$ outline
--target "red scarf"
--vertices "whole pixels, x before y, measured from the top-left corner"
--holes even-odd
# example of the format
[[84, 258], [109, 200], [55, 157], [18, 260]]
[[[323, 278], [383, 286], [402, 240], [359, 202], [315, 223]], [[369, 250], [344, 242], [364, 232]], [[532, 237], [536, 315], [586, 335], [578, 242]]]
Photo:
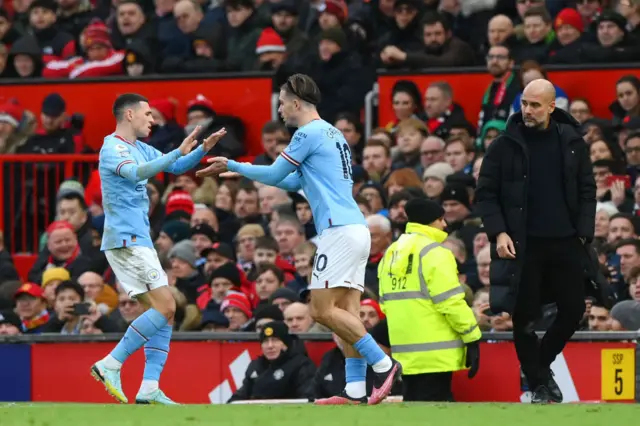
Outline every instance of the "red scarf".
[[371, 255], [368, 260], [368, 262], [373, 264], [377, 264], [380, 262], [384, 255], [384, 252], [382, 252], [375, 255]]
[[45, 309], [39, 314], [35, 317], [31, 319], [27, 320], [22, 320], [22, 328], [24, 332], [35, 329], [45, 324], [49, 321], [50, 317], [50, 313]]
[[447, 109], [444, 113], [437, 117], [433, 118], [429, 118], [426, 123], [430, 134], [433, 134], [447, 119], [451, 114], [453, 110], [453, 105]]
[[77, 245], [73, 252], [70, 258], [65, 261], [62, 265], [56, 265], [55, 260], [52, 255], [49, 256], [48, 261], [48, 265], [52, 265], [63, 268], [68, 269], [68, 266], [76, 260], [80, 253], [80, 247], [81, 246]]
[[497, 106], [501, 105], [503, 101], [506, 94], [507, 88], [508, 83], [510, 82], [511, 72], [508, 72], [502, 80], [499, 85], [496, 91], [496, 93], [494, 99], [494, 105]]

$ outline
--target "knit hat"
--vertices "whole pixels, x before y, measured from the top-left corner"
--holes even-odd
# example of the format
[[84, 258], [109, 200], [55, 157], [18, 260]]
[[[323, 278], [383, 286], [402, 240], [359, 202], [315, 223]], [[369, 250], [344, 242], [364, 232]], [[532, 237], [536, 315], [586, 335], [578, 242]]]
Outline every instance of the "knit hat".
[[202, 250], [201, 255], [202, 257], [206, 257], [211, 253], [216, 253], [221, 256], [235, 263], [236, 259], [235, 253], [232, 247], [226, 243], [220, 242], [214, 242], [211, 247], [206, 248]]
[[66, 281], [70, 280], [71, 278], [70, 272], [66, 269], [61, 267], [53, 267], [55, 268], [50, 268], [44, 271], [41, 282], [43, 288], [47, 286], [50, 283], [55, 280]]
[[217, 278], [223, 278], [229, 280], [234, 286], [239, 287], [241, 286], [241, 280], [240, 273], [237, 266], [233, 263], [229, 262], [222, 265], [213, 271], [210, 278], [210, 282]]
[[84, 188], [82, 184], [78, 181], [74, 180], [67, 180], [62, 182], [58, 189], [57, 198], [59, 200], [64, 196], [70, 194], [75, 193], [79, 195], [84, 199]]
[[81, 44], [85, 50], [95, 45], [101, 45], [112, 49], [112, 44], [110, 38], [110, 32], [108, 27], [100, 19], [94, 18], [84, 30], [81, 35]]
[[209, 115], [215, 115], [215, 111], [214, 109], [213, 102], [201, 94], [198, 94], [195, 99], [193, 99], [187, 103], [187, 113], [195, 111], [201, 111]]
[[416, 223], [424, 225], [428, 225], [443, 217], [445, 213], [441, 205], [433, 201], [423, 197], [413, 198], [407, 202], [404, 209], [407, 216], [408, 222]]
[[269, 297], [268, 301], [271, 305], [275, 299], [283, 298], [293, 303], [300, 301], [298, 294], [291, 289], [284, 287], [279, 288]]
[[627, 22], [625, 18], [620, 14], [614, 11], [610, 10], [606, 10], [599, 15], [596, 20], [597, 25], [603, 22], [611, 22], [615, 25], [619, 27], [626, 35], [627, 31]]
[[47, 95], [43, 101], [41, 109], [42, 114], [54, 118], [60, 117], [64, 113], [66, 109], [66, 104], [64, 100], [60, 94], [56, 93], [52, 93]]
[[339, 47], [343, 48], [347, 43], [347, 39], [346, 35], [342, 29], [338, 28], [330, 28], [323, 31], [320, 36], [320, 40], [326, 40], [335, 42]]
[[175, 258], [180, 259], [184, 261], [190, 265], [195, 268], [198, 260], [198, 257], [195, 251], [195, 248], [192, 242], [188, 240], [183, 240], [174, 245], [169, 252], [169, 259]]
[[254, 316], [255, 321], [257, 322], [262, 319], [270, 319], [274, 321], [284, 321], [284, 317], [282, 312], [278, 306], [271, 304], [264, 304], [257, 307]]
[[17, 128], [21, 122], [23, 114], [23, 110], [17, 103], [8, 102], [0, 105], [0, 122], [7, 123]]
[[176, 103], [174, 99], [164, 98], [162, 99], [155, 99], [150, 101], [149, 104], [150, 108], [156, 109], [164, 118], [165, 120], [170, 121], [175, 119], [176, 113]]
[[101, 237], [103, 236], [104, 232], [105, 215], [103, 213], [102, 215], [92, 216], [91, 219], [91, 227], [98, 232]]
[[458, 184], [468, 188], [475, 188], [476, 182], [473, 176], [462, 171], [459, 171], [447, 176], [446, 181], [445, 181], [447, 185]]
[[281, 321], [275, 321], [265, 324], [260, 334], [259, 339], [261, 343], [267, 339], [272, 337], [281, 340], [287, 347], [291, 346], [293, 340], [293, 336], [289, 333], [289, 329], [285, 323]]
[[380, 320], [382, 320], [386, 318], [386, 317], [381, 308], [378, 302], [372, 299], [365, 299], [360, 301], [360, 306], [369, 306], [373, 308], [376, 312]]
[[29, 8], [29, 12], [36, 8], [41, 8], [52, 11], [53, 13], [57, 13], [58, 6], [56, 2], [52, 0], [35, 0], [30, 4]]
[[630, 331], [636, 331], [640, 330], [640, 302], [633, 300], [625, 300], [614, 305], [610, 313], [611, 317], [619, 322], [624, 329]]
[[286, 47], [284, 42], [280, 35], [271, 27], [266, 27], [262, 32], [256, 44], [256, 54], [260, 55], [260, 54], [276, 52], [285, 53], [286, 51]]
[[203, 235], [207, 237], [213, 244], [217, 239], [217, 234], [215, 230], [208, 224], [202, 223], [195, 226], [191, 228], [191, 236], [198, 235]]
[[234, 292], [227, 295], [223, 300], [220, 307], [220, 311], [224, 313], [225, 309], [229, 307], [234, 307], [240, 310], [250, 319], [252, 316], [251, 304], [247, 296], [240, 292]]
[[50, 224], [49, 225], [46, 229], [46, 233], [49, 235], [56, 230], [67, 229], [75, 232], [74, 228], [73, 227], [70, 223], [65, 221], [59, 220], [60, 221], [55, 221]]
[[456, 201], [462, 204], [470, 210], [471, 208], [469, 194], [465, 186], [458, 184], [448, 184], [444, 189], [440, 196], [440, 201], [444, 203], [446, 201]]
[[191, 196], [188, 192], [181, 190], [175, 190], [169, 195], [167, 199], [165, 208], [165, 212], [167, 216], [171, 214], [176, 211], [182, 211], [186, 213], [190, 216], [193, 214], [195, 208], [193, 200]]
[[0, 325], [7, 324], [13, 325], [14, 326], [19, 329], [21, 328], [21, 322], [19, 317], [13, 312], [9, 310], [5, 311], [0, 311]]
[[360, 187], [359, 193], [362, 193], [364, 189], [372, 188], [376, 190], [379, 194], [382, 200], [382, 204], [385, 206], [387, 205], [386, 194], [384, 188], [378, 183], [373, 181], [369, 181], [365, 183]]
[[286, 12], [294, 16], [298, 16], [299, 12], [294, 1], [290, 0], [284, 0], [276, 2], [271, 2], [270, 7], [271, 13], [274, 14], [281, 12]]
[[207, 325], [211, 324], [220, 326], [225, 327], [229, 327], [229, 322], [227, 318], [218, 310], [208, 309], [203, 311], [200, 325], [200, 329], [204, 328]]
[[434, 178], [446, 183], [446, 178], [454, 173], [454, 169], [446, 162], [438, 162], [432, 164], [424, 171], [423, 176], [423, 180], [426, 180], [428, 178]]
[[330, 14], [336, 16], [340, 23], [343, 24], [346, 20], [348, 16], [348, 8], [344, 0], [325, 0], [324, 8], [321, 12]]
[[577, 10], [572, 8], [565, 8], [559, 12], [555, 19], [554, 26], [555, 30], [564, 25], [568, 25], [576, 29], [581, 33], [584, 31], [584, 24], [582, 18]]
[[161, 230], [163, 232], [175, 243], [188, 239], [190, 235], [190, 229], [189, 224], [177, 220], [165, 222]]

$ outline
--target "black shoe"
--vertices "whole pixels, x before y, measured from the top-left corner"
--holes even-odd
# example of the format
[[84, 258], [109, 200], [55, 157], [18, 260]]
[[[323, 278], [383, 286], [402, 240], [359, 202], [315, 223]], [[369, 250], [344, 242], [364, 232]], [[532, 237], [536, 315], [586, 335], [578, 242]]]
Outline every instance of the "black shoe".
[[563, 395], [557, 383], [554, 378], [554, 372], [549, 368], [546, 380], [546, 386], [549, 392], [550, 397], [553, 402], [558, 403], [562, 403], [563, 399]]
[[531, 402], [533, 404], [548, 404], [554, 402], [551, 396], [548, 388], [544, 385], [539, 385], [533, 392]]

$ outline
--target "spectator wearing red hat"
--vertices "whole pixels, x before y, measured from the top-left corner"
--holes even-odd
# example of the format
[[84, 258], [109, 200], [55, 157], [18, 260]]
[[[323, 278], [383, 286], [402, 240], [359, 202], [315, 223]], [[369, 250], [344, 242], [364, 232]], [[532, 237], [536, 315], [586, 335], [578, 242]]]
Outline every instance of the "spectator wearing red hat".
[[278, 69], [286, 59], [287, 53], [287, 49], [281, 36], [272, 28], [268, 27], [263, 30], [256, 44], [256, 55], [259, 57], [255, 66], [255, 70], [262, 71], [274, 71]]
[[191, 196], [188, 192], [180, 189], [176, 189], [170, 193], [165, 204], [165, 221], [180, 220], [189, 224], [190, 220], [195, 208], [195, 205]]
[[38, 285], [33, 283], [25, 283], [17, 290], [14, 296], [16, 304], [16, 312], [20, 318], [21, 322], [21, 332], [29, 334], [36, 334], [41, 333], [51, 317], [47, 309], [47, 305], [42, 288]]
[[360, 303], [360, 319], [364, 325], [367, 330], [371, 329], [375, 326], [382, 320], [386, 318], [377, 301], [373, 299], [363, 299]]
[[584, 31], [584, 24], [581, 16], [575, 9], [569, 8], [565, 8], [559, 12], [554, 21], [554, 26], [557, 38], [555, 45], [551, 50], [549, 54], [549, 62], [563, 64], [576, 64], [580, 62], [580, 52], [582, 45], [582, 35]]
[[47, 63], [53, 60], [63, 60], [71, 58], [76, 55], [76, 45], [74, 37], [70, 34], [60, 30], [56, 24], [58, 5], [54, 0], [34, 0], [29, 7], [29, 21], [31, 32], [36, 39], [42, 53], [43, 61]]
[[174, 98], [153, 99], [149, 103], [154, 121], [150, 137], [148, 138], [147, 143], [165, 154], [177, 148], [186, 135], [183, 128], [176, 122], [176, 112], [177, 102]]
[[344, 0], [325, 0], [324, 4], [324, 8], [322, 8], [318, 20], [321, 30], [326, 30], [332, 28], [342, 28], [344, 25], [348, 17], [348, 8]]
[[224, 156], [228, 158], [234, 158], [244, 154], [244, 144], [241, 142], [244, 135], [244, 126], [238, 118], [231, 116], [223, 116], [216, 114], [213, 102], [202, 94], [198, 94], [195, 98], [187, 103], [187, 124], [184, 130], [186, 134], [190, 134], [199, 125], [202, 129], [200, 138], [206, 138], [212, 133], [224, 127], [228, 132], [209, 153], [209, 155]]
[[20, 106], [17, 102], [12, 101], [0, 105], [0, 154], [11, 154], [16, 153], [19, 147], [24, 144], [31, 135], [35, 132], [36, 126], [36, 120], [33, 114]]
[[38, 257], [28, 275], [29, 281], [40, 284], [42, 280], [42, 275], [45, 270], [52, 267], [62, 267], [66, 269], [70, 272], [72, 279], [76, 279], [83, 273], [92, 269], [93, 262], [91, 258], [84, 255], [81, 252], [76, 233], [72, 225], [67, 222], [61, 221], [57, 221], [50, 224], [46, 231], [48, 236], [46, 249], [39, 253]]
[[52, 61], [48, 63], [43, 72], [43, 77], [56, 78], [68, 77], [72, 79], [77, 78], [101, 77], [106, 76], [119, 75], [123, 74], [122, 65], [124, 58], [124, 52], [114, 50], [111, 42], [109, 29], [102, 21], [95, 19], [86, 27], [81, 36], [81, 44], [86, 57], [77, 56], [65, 61]]
[[245, 327], [252, 316], [251, 304], [246, 295], [240, 292], [235, 292], [227, 295], [223, 300], [220, 306], [220, 310], [229, 321], [229, 331], [240, 331]]

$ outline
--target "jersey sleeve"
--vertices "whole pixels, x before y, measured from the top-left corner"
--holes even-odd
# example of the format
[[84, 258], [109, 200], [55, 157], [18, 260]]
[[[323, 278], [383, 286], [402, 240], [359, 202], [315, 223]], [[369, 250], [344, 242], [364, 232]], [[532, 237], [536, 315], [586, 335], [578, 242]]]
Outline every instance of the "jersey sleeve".
[[123, 144], [117, 144], [113, 145], [109, 144], [105, 144], [100, 152], [100, 165], [107, 170], [118, 176], [123, 177], [121, 173], [123, 168], [128, 165], [138, 165], [135, 159], [132, 155], [129, 147]]
[[[178, 152], [179, 159], [166, 168], [166, 171], [173, 174], [182, 174], [199, 164], [205, 154], [202, 144], [185, 156], [180, 156], [179, 149], [173, 150]], [[155, 160], [165, 155], [154, 147], [146, 144], [144, 146], [149, 158]], [[169, 155], [173, 154], [173, 151], [167, 154]]]
[[281, 156], [297, 168], [301, 165], [311, 152], [312, 148], [312, 137], [306, 133], [298, 129], [294, 134], [290, 143], [281, 154]]

